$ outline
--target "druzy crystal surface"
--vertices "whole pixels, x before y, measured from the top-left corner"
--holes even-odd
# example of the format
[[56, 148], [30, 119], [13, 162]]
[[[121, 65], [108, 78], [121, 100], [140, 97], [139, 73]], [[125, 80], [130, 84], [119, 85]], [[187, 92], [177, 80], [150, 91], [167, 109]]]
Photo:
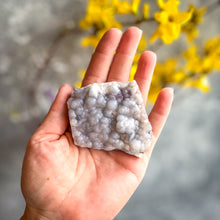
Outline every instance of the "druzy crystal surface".
[[74, 143], [77, 146], [103, 150], [120, 150], [132, 155], [140, 157], [151, 144], [152, 132], [152, 128], [147, 116], [140, 91], [136, 81], [132, 81], [130, 82], [119, 82], [95, 83], [79, 89], [75, 89], [72, 93], [67, 103], [69, 113], [69, 117]]

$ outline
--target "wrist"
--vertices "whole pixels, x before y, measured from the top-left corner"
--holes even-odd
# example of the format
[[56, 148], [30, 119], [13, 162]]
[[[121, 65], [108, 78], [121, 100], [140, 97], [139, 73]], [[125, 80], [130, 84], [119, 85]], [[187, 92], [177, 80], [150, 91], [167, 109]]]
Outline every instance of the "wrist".
[[26, 206], [24, 213], [20, 220], [45, 220], [60, 219], [56, 217], [54, 218], [55, 217], [50, 217], [49, 215], [38, 211], [30, 207]]

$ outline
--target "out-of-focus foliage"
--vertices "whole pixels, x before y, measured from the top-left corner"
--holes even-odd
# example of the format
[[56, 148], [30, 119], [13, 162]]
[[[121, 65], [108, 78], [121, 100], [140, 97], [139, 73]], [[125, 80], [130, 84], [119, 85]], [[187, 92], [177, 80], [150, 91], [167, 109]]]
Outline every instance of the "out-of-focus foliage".
[[164, 43], [169, 44], [171, 43], [179, 37], [181, 30], [182, 25], [189, 21], [190, 20], [192, 16], [192, 12], [191, 11], [187, 12], [179, 12], [178, 8], [179, 2], [178, 0], [169, 0], [165, 2], [162, 0], [158, 0], [158, 4], [160, 9], [160, 12], [155, 12], [154, 14], [154, 18], [159, 24], [157, 29], [154, 33], [151, 38], [151, 42], [152, 42], [157, 38], [161, 38]]
[[187, 36], [187, 40], [191, 42], [192, 41], [196, 38], [199, 34], [197, 27], [197, 25], [203, 21], [203, 17], [206, 11], [206, 7], [204, 7], [197, 9], [194, 5], [190, 4], [189, 7], [189, 11], [191, 11], [191, 18], [182, 28], [182, 32], [185, 32]]
[[[105, 32], [109, 29], [113, 27], [121, 29], [131, 25], [139, 25], [145, 22], [157, 22], [157, 28], [150, 37], [144, 33], [139, 45], [131, 70], [130, 81], [134, 78], [135, 72], [137, 68], [138, 60], [142, 52], [153, 45], [158, 44], [161, 46], [166, 43], [168, 50], [170, 44], [179, 39], [180, 35], [186, 35], [186, 47], [188, 49], [174, 57], [169, 57], [161, 63], [157, 63], [154, 74], [148, 98], [150, 101], [154, 102], [161, 88], [168, 86], [176, 86], [194, 88], [198, 88], [205, 92], [209, 91], [210, 87], [207, 77], [212, 72], [220, 69], [220, 36], [215, 36], [211, 39], [207, 39], [203, 46], [197, 45], [194, 40], [199, 37], [199, 24], [203, 21], [205, 13], [207, 13], [209, 8], [205, 6], [200, 7], [190, 4], [186, 11], [179, 11], [180, 0], [157, 0], [158, 10], [154, 11], [150, 11], [150, 5], [147, 1], [135, 0], [89, 0], [85, 16], [80, 22], [80, 29], [89, 30], [90, 35], [86, 37], [82, 40], [82, 47], [90, 46], [95, 47]], [[129, 23], [123, 22], [122, 16], [130, 16], [134, 21]], [[81, 85], [80, 81], [86, 72], [82, 71], [79, 75], [79, 81], [77, 81], [75, 86], [80, 87]], [[219, 7], [220, 1], [214, 3]]]

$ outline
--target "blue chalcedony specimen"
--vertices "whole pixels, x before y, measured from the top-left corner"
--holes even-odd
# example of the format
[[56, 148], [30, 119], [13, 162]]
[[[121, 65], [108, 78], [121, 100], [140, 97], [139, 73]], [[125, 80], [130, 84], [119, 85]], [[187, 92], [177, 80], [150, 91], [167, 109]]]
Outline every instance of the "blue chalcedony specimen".
[[74, 89], [67, 103], [68, 107], [70, 122], [74, 144], [78, 146], [108, 151], [113, 150], [120, 150], [135, 156], [140, 157], [150, 145], [152, 136], [152, 128], [147, 116], [142, 97], [136, 81], [132, 81], [130, 82], [119, 82], [95, 83], [79, 89]]

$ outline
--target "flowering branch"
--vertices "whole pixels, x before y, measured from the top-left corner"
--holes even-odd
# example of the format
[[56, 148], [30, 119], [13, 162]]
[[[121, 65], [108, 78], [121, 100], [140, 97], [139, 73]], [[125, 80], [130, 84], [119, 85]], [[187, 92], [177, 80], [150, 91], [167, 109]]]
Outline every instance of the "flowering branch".
[[[180, 12], [178, 9], [179, 0], [157, 0], [160, 11], [154, 12], [154, 17], [149, 17], [149, 12], [150, 8], [149, 4], [144, 4], [140, 7], [141, 0], [133, 0], [129, 1], [125, 0], [104, 1], [100, 0], [89, 0], [86, 16], [80, 22], [79, 27], [70, 28], [66, 27], [62, 28], [57, 36], [52, 43], [42, 66], [35, 75], [35, 78], [30, 86], [30, 99], [33, 103], [35, 99], [35, 94], [42, 77], [45, 71], [48, 67], [58, 48], [63, 39], [68, 35], [92, 28], [93, 32], [90, 36], [86, 37], [82, 40], [82, 47], [90, 46], [95, 47], [105, 31], [112, 27], [122, 28], [126, 26], [136, 25], [137, 26], [143, 23], [154, 22], [158, 22], [158, 27], [150, 38], [150, 43], [145, 34], [142, 38], [132, 67], [130, 79], [133, 79], [140, 53], [145, 50], [147, 45], [149, 49], [155, 51], [165, 44], [172, 44], [173, 41], [178, 39], [181, 34], [186, 34], [188, 42], [193, 42], [199, 35], [198, 26], [202, 21], [204, 16], [219, 8], [220, 4], [219, 0], [205, 7], [197, 8], [193, 5], [189, 5], [188, 11]], [[184, 55], [179, 55], [180, 59], [176, 59], [169, 58], [163, 63], [157, 63], [149, 95], [149, 100], [154, 101], [159, 91], [163, 86], [172, 85], [177, 85], [183, 87], [194, 87], [202, 89], [204, 92], [209, 90], [206, 76], [214, 70], [220, 70], [219, 63], [220, 52], [218, 50], [220, 44], [219, 37], [206, 41], [206, 45], [202, 50], [203, 57], [198, 55], [195, 49], [189, 48], [188, 52]], [[121, 22], [115, 19], [115, 15], [131, 15], [135, 18], [133, 22]], [[81, 86], [78, 80], [77, 85]], [[194, 67], [201, 67], [196, 69]], [[140, 8], [143, 10], [140, 12]]]
[[[130, 3], [127, 1], [108, 1], [106, 2], [94, 0], [89, 0], [86, 16], [81, 20], [80, 25], [81, 29], [96, 28], [96, 34], [83, 39], [82, 44], [83, 47], [90, 46], [95, 47], [105, 31], [112, 27], [116, 27], [121, 28], [125, 26], [136, 25], [140, 25], [141, 23], [154, 21], [158, 23], [158, 27], [150, 38], [150, 42], [148, 44], [148, 49], [155, 51], [165, 44], [169, 45], [179, 38], [180, 34], [185, 34], [189, 42], [193, 42], [199, 35], [198, 25], [203, 21], [204, 15], [213, 11], [220, 5], [220, 0], [205, 7], [196, 8], [193, 4], [190, 4], [188, 11], [181, 12], [178, 10], [179, 0], [157, 0], [159, 11], [155, 12], [153, 17], [149, 17], [149, 10], [150, 6], [148, 4], [144, 4], [143, 10], [140, 14], [139, 8], [141, 2], [138, 0], [134, 0]], [[156, 66], [149, 95], [149, 100], [154, 101], [161, 88], [168, 85], [177, 85], [181, 87], [195, 87], [207, 92], [209, 88], [207, 77], [213, 70], [220, 70], [219, 64], [220, 62], [219, 57], [220, 52], [216, 52], [216, 49], [220, 44], [218, 36], [217, 39], [211, 39], [207, 42], [205, 47], [202, 52], [203, 56], [199, 56], [196, 52], [188, 52], [188, 55], [179, 55], [179, 59], [168, 58], [164, 63], [158, 63]], [[137, 62], [141, 52], [145, 50], [147, 42], [146, 37], [144, 35], [138, 48], [131, 71], [131, 75], [130, 79], [133, 79], [137, 66]], [[136, 19], [132, 22], [120, 22], [114, 18], [118, 14], [133, 15]], [[137, 10], [132, 10], [132, 6]], [[100, 15], [96, 13], [100, 11]], [[210, 48], [215, 48], [210, 51]], [[210, 53], [207, 54], [207, 49]]]

